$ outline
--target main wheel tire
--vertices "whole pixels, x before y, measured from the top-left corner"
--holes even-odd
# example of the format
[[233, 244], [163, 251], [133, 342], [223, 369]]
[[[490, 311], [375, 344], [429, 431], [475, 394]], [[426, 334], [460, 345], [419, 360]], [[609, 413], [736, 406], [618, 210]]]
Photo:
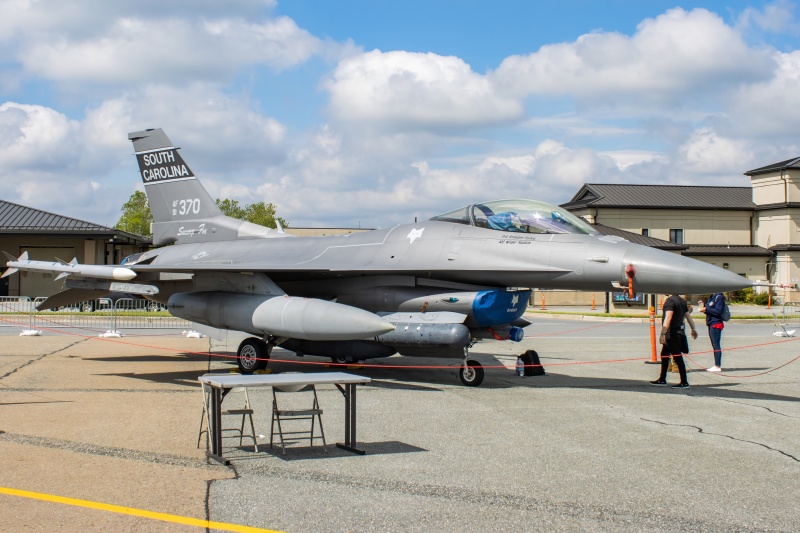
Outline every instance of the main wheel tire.
[[467, 386], [476, 387], [480, 385], [484, 378], [484, 370], [479, 362], [472, 360], [467, 360], [466, 365], [461, 367], [459, 375], [463, 384]]
[[344, 365], [345, 364], [353, 364], [355, 361], [355, 359], [347, 357], [331, 357], [331, 359], [332, 363]]
[[262, 340], [255, 338], [248, 338], [241, 342], [237, 351], [237, 363], [240, 373], [245, 374], [251, 374], [258, 370], [262, 370], [267, 367], [268, 359], [266, 344]]

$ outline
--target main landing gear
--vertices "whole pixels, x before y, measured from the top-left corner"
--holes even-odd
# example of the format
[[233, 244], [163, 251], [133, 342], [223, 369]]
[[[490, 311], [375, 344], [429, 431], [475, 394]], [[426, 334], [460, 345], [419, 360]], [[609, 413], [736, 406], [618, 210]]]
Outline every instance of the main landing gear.
[[237, 352], [237, 363], [240, 373], [245, 374], [251, 374], [259, 370], [264, 370], [267, 366], [268, 362], [273, 346], [274, 345], [258, 338], [252, 337], [244, 340], [239, 346]]
[[484, 371], [481, 364], [474, 360], [468, 359], [468, 348], [464, 347], [464, 363], [460, 369], [459, 376], [462, 383], [467, 386], [476, 387], [480, 385], [484, 378]]

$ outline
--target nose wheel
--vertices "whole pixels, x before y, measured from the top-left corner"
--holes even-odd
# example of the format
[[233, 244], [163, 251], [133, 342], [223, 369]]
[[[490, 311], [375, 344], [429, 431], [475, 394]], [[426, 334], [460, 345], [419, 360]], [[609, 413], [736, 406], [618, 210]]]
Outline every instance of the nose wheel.
[[479, 362], [467, 358], [468, 354], [465, 347], [465, 359], [463, 364], [460, 369], [459, 376], [462, 383], [467, 386], [476, 387], [480, 385], [484, 378], [484, 370]]

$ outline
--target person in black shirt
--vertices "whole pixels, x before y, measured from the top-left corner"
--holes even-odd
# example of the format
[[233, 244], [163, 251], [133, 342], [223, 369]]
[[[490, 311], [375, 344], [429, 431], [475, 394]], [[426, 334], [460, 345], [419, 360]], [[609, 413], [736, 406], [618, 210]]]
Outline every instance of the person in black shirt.
[[659, 341], [662, 345], [661, 358], [661, 369], [659, 379], [649, 382], [654, 385], [665, 386], [670, 356], [674, 359], [679, 370], [681, 382], [673, 387], [684, 388], [689, 387], [683, 354], [689, 354], [688, 343], [685, 332], [684, 318], [690, 323], [692, 339], [697, 339], [697, 332], [686, 301], [679, 295], [673, 294], [664, 302], [662, 310], [662, 328]]

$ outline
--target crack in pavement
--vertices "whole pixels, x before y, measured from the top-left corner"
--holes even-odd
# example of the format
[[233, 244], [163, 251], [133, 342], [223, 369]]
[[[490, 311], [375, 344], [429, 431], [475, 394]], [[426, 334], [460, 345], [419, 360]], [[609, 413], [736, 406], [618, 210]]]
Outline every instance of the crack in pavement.
[[756, 405], [744, 402], [737, 402], [729, 399], [717, 398], [721, 401], [737, 404], [735, 405], [743, 405], [755, 408], [763, 409], [773, 414], [789, 418], [796, 419], [800, 418], [800, 417], [795, 416], [779, 412], [765, 406]]
[[660, 421], [641, 418], [641, 420], [658, 424], [665, 426], [682, 427], [693, 428], [700, 434], [723, 437], [734, 441], [756, 445], [781, 454], [797, 462], [800, 462], [800, 458], [797, 457], [781, 450], [762, 443], [737, 438], [730, 435], [709, 432], [700, 427], [688, 424], [673, 424]]
[[226, 467], [216, 464], [211, 464], [207, 460], [169, 454], [142, 451], [130, 449], [97, 445], [61, 439], [30, 436], [18, 434], [11, 434], [0, 431], [0, 442], [7, 442], [69, 451], [91, 455], [108, 457], [181, 467], [205, 469], [217, 469]]
[[24, 363], [10, 371], [0, 377], [1, 380], [15, 373], [19, 370], [23, 368], [41, 360], [46, 357], [60, 352], [68, 349], [80, 343], [87, 341], [89, 339], [80, 339], [68, 345], [58, 349], [51, 352], [45, 353], [37, 357], [30, 359]]

